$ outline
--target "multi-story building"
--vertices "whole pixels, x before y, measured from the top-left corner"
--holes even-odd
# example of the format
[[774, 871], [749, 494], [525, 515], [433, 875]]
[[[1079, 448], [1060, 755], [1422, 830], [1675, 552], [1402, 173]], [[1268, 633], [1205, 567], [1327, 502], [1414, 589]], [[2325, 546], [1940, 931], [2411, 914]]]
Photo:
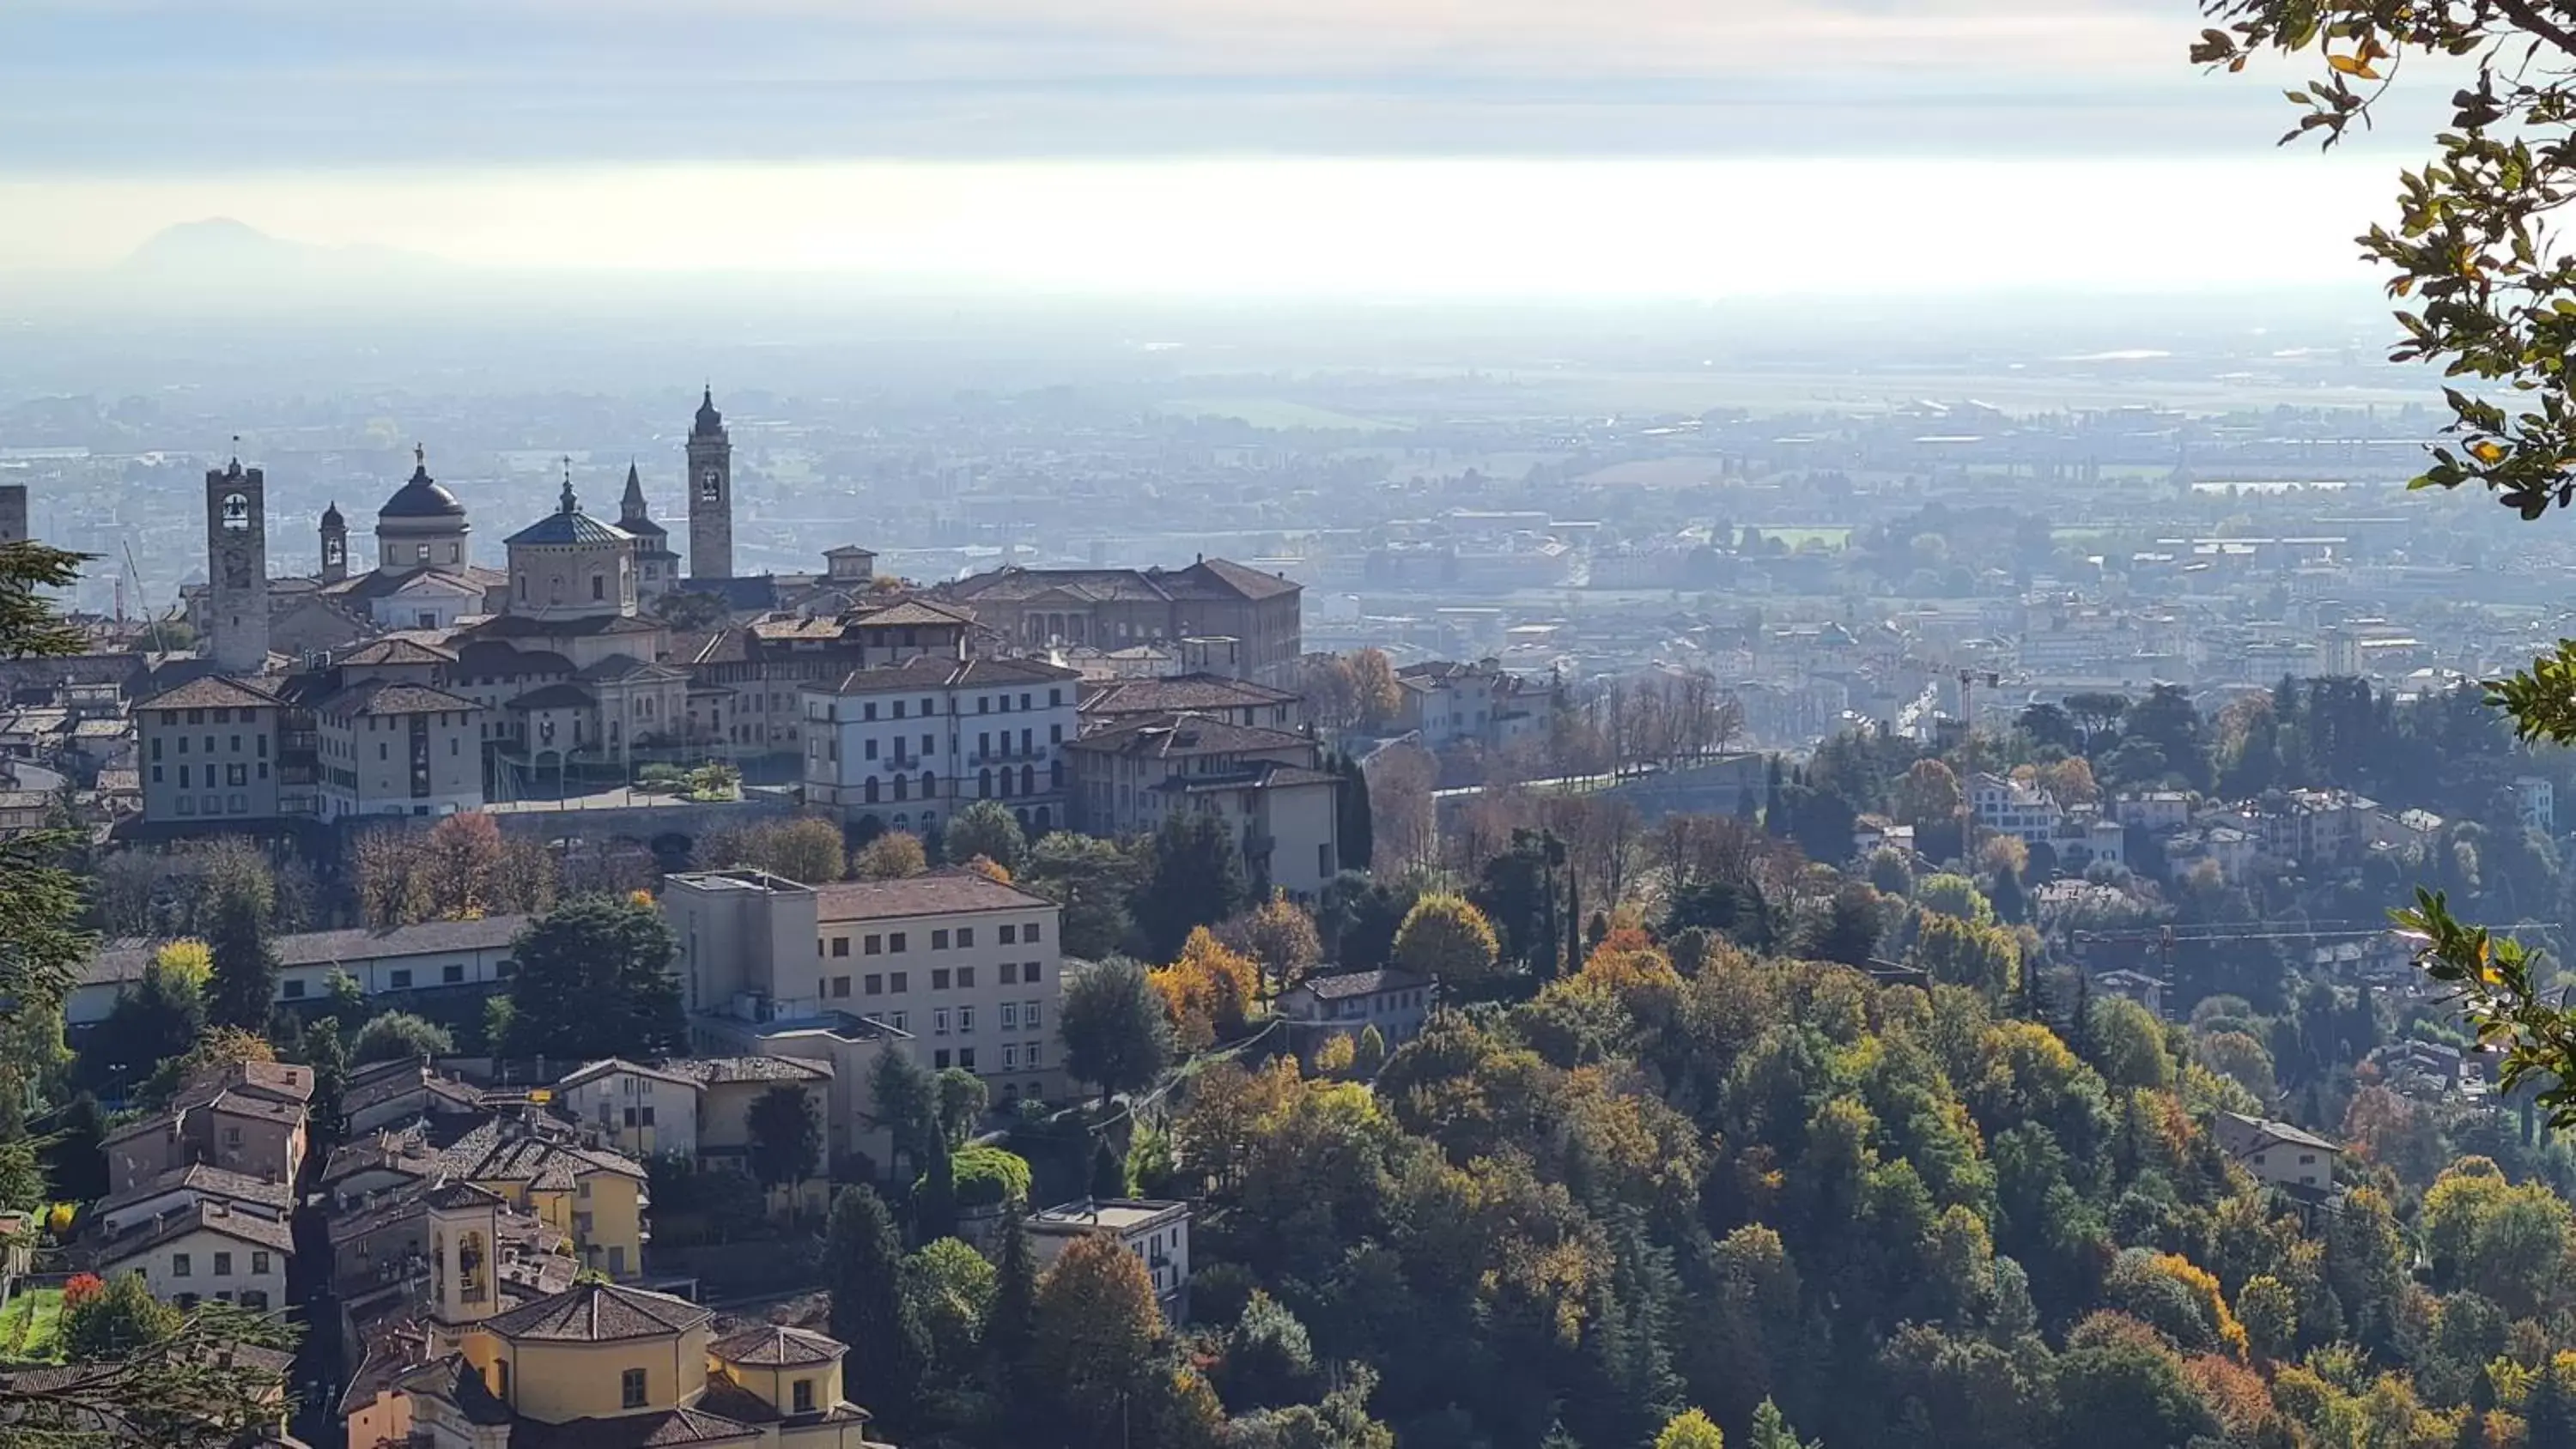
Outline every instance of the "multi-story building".
[[1296, 1029], [1295, 1046], [1301, 1055], [1309, 1055], [1334, 1036], [1357, 1037], [1373, 1027], [1389, 1051], [1418, 1035], [1436, 1001], [1438, 986], [1432, 979], [1396, 968], [1312, 975], [1280, 994], [1277, 1013]]
[[1302, 647], [1302, 586], [1281, 576], [1220, 559], [1202, 558], [1182, 569], [1029, 569], [1009, 567], [946, 584], [939, 591], [944, 597], [973, 607], [980, 621], [1020, 647], [1036, 650], [1055, 644], [1104, 648], [1206, 637], [1232, 638], [1239, 644], [1232, 657], [1245, 677], [1280, 688], [1292, 687]]
[[307, 1107], [314, 1087], [311, 1068], [270, 1063], [248, 1062], [201, 1069], [184, 1083], [166, 1107], [111, 1131], [101, 1142], [107, 1163], [111, 1196], [128, 1193], [181, 1168], [200, 1163], [266, 1182], [293, 1183], [302, 1167], [307, 1143]]
[[1968, 800], [1975, 825], [2021, 839], [2027, 845], [2050, 843], [2065, 823], [2065, 814], [2056, 799], [2040, 786], [1981, 771], [1972, 777]]
[[284, 705], [273, 693], [239, 680], [205, 675], [142, 700], [135, 708], [146, 821], [150, 822], [247, 824], [276, 818], [281, 812], [277, 762]]
[[[960, 1067], [986, 1078], [997, 1100], [1058, 1096], [1065, 1078], [1055, 1029], [1060, 988], [1059, 907], [970, 870], [949, 870], [907, 879], [805, 886], [757, 871], [737, 870], [668, 876], [660, 905], [681, 941], [679, 969], [694, 1038], [711, 1043], [744, 1042], [757, 1027], [759, 1053], [812, 1058], [830, 1051], [819, 1039], [800, 1049], [785, 1038], [800, 1030], [905, 1050], [930, 1069]], [[874, 1118], [863, 1079], [835, 1060], [835, 1130], [844, 1142], [861, 1130], [855, 1117]]]
[[425, 684], [373, 679], [347, 687], [314, 706], [323, 816], [441, 816], [479, 809], [484, 802], [481, 709], [474, 702]]
[[147, 1220], [97, 1245], [94, 1261], [102, 1275], [140, 1274], [155, 1297], [187, 1310], [208, 1299], [261, 1311], [288, 1305], [287, 1271], [294, 1254], [293, 1232], [286, 1220], [261, 1213], [240, 1211], [220, 1200], [204, 1199]]
[[1161, 1200], [1085, 1199], [1032, 1213], [1024, 1220], [1034, 1257], [1042, 1267], [1053, 1263], [1076, 1239], [1096, 1234], [1108, 1234], [1145, 1265], [1167, 1322], [1186, 1321], [1191, 1270], [1189, 1209], [1187, 1203]]
[[1306, 724], [1302, 698], [1296, 694], [1219, 673], [1198, 672], [1168, 676], [1085, 680], [1078, 708], [1083, 733], [1160, 716], [1185, 713], [1236, 724], [1293, 732]]
[[2267, 1184], [2295, 1191], [2321, 1194], [2331, 1190], [2335, 1162], [2342, 1150], [2339, 1146], [2288, 1123], [2263, 1119], [2222, 1110], [2213, 1119], [2213, 1132], [2222, 1150]]
[[1534, 685], [1501, 668], [1497, 661], [1489, 658], [1470, 663], [1440, 661], [1408, 665], [1396, 671], [1402, 704], [1395, 722], [1397, 728], [1418, 733], [1423, 747], [1437, 750], [1468, 743], [1494, 749], [1544, 729], [1553, 692], [1545, 683]]
[[1151, 834], [1169, 817], [1183, 813], [1211, 814], [1223, 823], [1255, 884], [1304, 895], [1319, 892], [1338, 870], [1340, 777], [1320, 768], [1320, 745], [1307, 735], [1179, 714], [1140, 718], [1072, 741], [1074, 826], [1096, 836]]
[[852, 672], [831, 686], [803, 690], [807, 800], [862, 823], [872, 815], [879, 824], [926, 834], [973, 800], [999, 800], [1034, 834], [1058, 828], [1066, 818], [1066, 747], [1078, 732], [1078, 675], [1072, 670], [1031, 659], [924, 660]]
[[[276, 1000], [285, 1005], [324, 999], [335, 974], [347, 974], [367, 997], [444, 990], [491, 989], [512, 974], [511, 947], [528, 920], [523, 915], [496, 915], [469, 920], [428, 922], [379, 930], [350, 929], [282, 935], [271, 942], [280, 960]], [[85, 963], [65, 1004], [65, 1023], [75, 1031], [94, 1025], [108, 1016], [118, 994], [140, 982], [164, 941], [129, 938], [108, 943]]]
[[672, 1070], [611, 1058], [588, 1063], [556, 1081], [553, 1099], [559, 1110], [591, 1134], [592, 1139], [634, 1158], [647, 1159], [666, 1152], [694, 1159], [699, 1151], [698, 1110], [699, 1082]]

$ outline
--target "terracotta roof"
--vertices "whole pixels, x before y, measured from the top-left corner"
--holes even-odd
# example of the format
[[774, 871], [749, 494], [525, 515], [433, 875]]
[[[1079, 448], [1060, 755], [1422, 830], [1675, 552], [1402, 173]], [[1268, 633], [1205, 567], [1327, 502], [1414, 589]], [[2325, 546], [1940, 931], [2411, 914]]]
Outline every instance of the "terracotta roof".
[[230, 1089], [254, 1096], [302, 1105], [310, 1102], [315, 1086], [313, 1068], [285, 1063], [247, 1061], [200, 1067], [185, 1078], [173, 1102], [180, 1104], [209, 1100]]
[[767, 1367], [791, 1367], [823, 1365], [843, 1356], [846, 1346], [822, 1334], [777, 1324], [766, 1324], [718, 1340], [710, 1345], [710, 1353], [735, 1365]]
[[851, 613], [846, 622], [855, 627], [934, 627], [972, 624], [975, 619], [974, 611], [964, 606], [914, 598], [876, 608], [862, 606]]
[[676, 1059], [665, 1064], [665, 1071], [708, 1085], [750, 1082], [774, 1082], [832, 1080], [833, 1072], [828, 1062], [813, 1062], [795, 1058], [768, 1056]]
[[1086, 689], [1079, 708], [1085, 716], [1258, 708], [1296, 702], [1298, 695], [1248, 681], [1215, 674], [1197, 673], [1160, 678], [1106, 681]]
[[1080, 680], [1078, 671], [1031, 659], [977, 659], [964, 661], [924, 658], [898, 665], [851, 672], [825, 691], [846, 695], [919, 692], [925, 690], [1010, 686], [1020, 684], [1063, 684]]
[[1053, 902], [995, 881], [979, 872], [957, 868], [896, 880], [831, 883], [815, 887], [818, 921], [834, 923], [939, 914], [1016, 909], [1057, 909]]
[[210, 675], [197, 678], [138, 702], [134, 709], [239, 708], [274, 708], [279, 703], [272, 695], [241, 682]]
[[558, 1088], [570, 1087], [615, 1072], [623, 1072], [651, 1079], [696, 1085], [699, 1080], [669, 1067], [652, 1067], [616, 1058], [608, 1058], [588, 1063], [568, 1073], [556, 1082]]
[[454, 1405], [470, 1423], [487, 1426], [511, 1425], [515, 1417], [511, 1409], [491, 1392], [480, 1371], [460, 1354], [448, 1354], [399, 1374], [391, 1382], [408, 1394], [432, 1396]]
[[371, 667], [446, 664], [455, 663], [459, 657], [454, 651], [409, 638], [386, 638], [360, 645], [339, 656], [336, 662], [346, 666]]
[[706, 1308], [677, 1297], [594, 1280], [487, 1321], [492, 1332], [516, 1340], [601, 1343], [676, 1335], [703, 1324], [712, 1316]]
[[1301, 591], [1301, 584], [1223, 559], [1203, 559], [1182, 569], [1029, 569], [1010, 567], [956, 581], [944, 589], [952, 598], [1032, 599], [1053, 590], [1103, 600], [1261, 600]]

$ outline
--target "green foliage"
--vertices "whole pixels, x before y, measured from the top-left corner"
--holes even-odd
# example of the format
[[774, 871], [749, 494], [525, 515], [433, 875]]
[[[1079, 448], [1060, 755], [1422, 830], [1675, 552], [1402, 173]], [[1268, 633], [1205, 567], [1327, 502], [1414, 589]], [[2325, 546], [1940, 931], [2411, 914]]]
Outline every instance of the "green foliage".
[[984, 1324], [993, 1307], [997, 1284], [996, 1268], [970, 1245], [953, 1237], [932, 1240], [902, 1261], [902, 1290], [905, 1302], [926, 1333], [936, 1376], [949, 1381], [962, 1380], [979, 1361]]
[[502, 1054], [584, 1062], [612, 1056], [653, 1062], [685, 1048], [685, 1032], [678, 979], [670, 966], [678, 945], [676, 935], [649, 904], [595, 895], [571, 900], [532, 920], [512, 947], [519, 968], [508, 993], [510, 1009]]
[[106, 1362], [163, 1343], [179, 1333], [184, 1319], [180, 1311], [155, 1299], [142, 1276], [128, 1273], [107, 1277], [103, 1289], [95, 1293], [67, 1295], [58, 1330], [67, 1356], [76, 1363]]
[[793, 1082], [772, 1086], [752, 1101], [744, 1116], [748, 1137], [746, 1162], [755, 1180], [772, 1189], [797, 1184], [817, 1174], [822, 1167], [824, 1128], [821, 1111], [814, 1094]]
[[898, 1433], [919, 1406], [930, 1365], [931, 1345], [926, 1327], [902, 1288], [903, 1259], [893, 1217], [873, 1190], [865, 1186], [843, 1187], [834, 1201], [826, 1229], [823, 1257], [823, 1285], [830, 1296], [830, 1334], [850, 1348], [843, 1370], [849, 1382], [868, 1385], [869, 1403], [879, 1422]]
[[1141, 964], [1114, 956], [1068, 976], [1058, 1011], [1059, 1034], [1064, 1042], [1067, 1070], [1075, 1079], [1098, 1086], [1104, 1098], [1152, 1085], [1169, 1063], [1173, 1052], [1172, 1032], [1162, 1001]]
[[451, 1035], [445, 1029], [415, 1014], [393, 1011], [368, 1019], [357, 1033], [350, 1050], [350, 1060], [356, 1065], [395, 1060], [432, 1058], [451, 1054], [456, 1050]]
[[997, 800], [983, 799], [972, 802], [948, 818], [944, 834], [945, 857], [952, 862], [963, 862], [978, 856], [985, 857], [1016, 877], [1022, 869], [1029, 851], [1025, 832], [1009, 808]]
[[1129, 912], [1129, 898], [1139, 876], [1137, 863], [1114, 842], [1057, 831], [1041, 838], [1031, 849], [1025, 870], [1017, 875], [1014, 883], [1063, 907], [1059, 934], [1065, 955], [1084, 960], [1098, 960], [1123, 949], [1134, 924]]
[[1483, 913], [1467, 900], [1454, 895], [1437, 894], [1420, 897], [1406, 915], [1394, 938], [1392, 962], [1400, 968], [1436, 979], [1449, 991], [1481, 983], [1495, 968], [1500, 950], [1497, 935]]
[[951, 1156], [957, 1206], [964, 1209], [1001, 1205], [1026, 1206], [1032, 1181], [1029, 1163], [1023, 1158], [1002, 1147], [979, 1143], [962, 1146]]
[[1147, 953], [1155, 961], [1176, 959], [1191, 929], [1213, 925], [1245, 909], [1252, 897], [1239, 846], [1217, 815], [1187, 812], [1168, 815], [1149, 843], [1143, 878], [1134, 892], [1130, 907]]

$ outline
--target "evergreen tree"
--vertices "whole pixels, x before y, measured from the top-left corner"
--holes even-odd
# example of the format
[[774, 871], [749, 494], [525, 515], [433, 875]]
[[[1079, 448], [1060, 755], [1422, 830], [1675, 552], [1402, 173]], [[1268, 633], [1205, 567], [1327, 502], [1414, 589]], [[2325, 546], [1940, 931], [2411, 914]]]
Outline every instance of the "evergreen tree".
[[1095, 1200], [1123, 1199], [1129, 1195], [1124, 1161], [1104, 1137], [1096, 1145], [1091, 1161], [1087, 1193]]
[[1341, 781], [1336, 807], [1338, 821], [1337, 864], [1341, 870], [1367, 871], [1373, 859], [1373, 809], [1367, 778], [1357, 759], [1346, 753], [1338, 757], [1335, 770]]
[[834, 1202], [827, 1225], [822, 1271], [830, 1299], [829, 1332], [849, 1348], [845, 1371], [849, 1383], [863, 1387], [878, 1423], [899, 1434], [911, 1423], [929, 1361], [928, 1334], [901, 1288], [902, 1251], [892, 1215], [871, 1187], [856, 1185], [843, 1188]]
[[1135, 894], [1131, 910], [1151, 959], [1165, 961], [1176, 958], [1191, 929], [1225, 920], [1243, 910], [1252, 897], [1240, 850], [1219, 817], [1195, 812], [1168, 816], [1151, 841], [1145, 878]]
[[990, 1384], [1009, 1403], [1014, 1389], [1025, 1381], [1033, 1335], [1038, 1273], [1020, 1206], [1008, 1205], [1001, 1231], [994, 1298], [982, 1335]]
[[1802, 1443], [1775, 1402], [1766, 1396], [1755, 1411], [1748, 1437], [1749, 1449], [1823, 1449], [1820, 1442]]
[[916, 1240], [927, 1244], [950, 1235], [955, 1229], [957, 1207], [954, 1155], [943, 1139], [936, 1143], [925, 1157], [925, 1169], [912, 1203]]
[[686, 1040], [679, 982], [670, 965], [678, 947], [677, 936], [650, 904], [596, 895], [572, 900], [532, 920], [512, 946], [519, 970], [507, 998], [511, 1007], [503, 1054], [582, 1062], [611, 1056], [653, 1062], [684, 1049]]
[[216, 903], [209, 943], [214, 964], [206, 992], [208, 1015], [213, 1024], [255, 1032], [266, 1028], [276, 994], [279, 961], [269, 935], [267, 902], [248, 890], [227, 890]]

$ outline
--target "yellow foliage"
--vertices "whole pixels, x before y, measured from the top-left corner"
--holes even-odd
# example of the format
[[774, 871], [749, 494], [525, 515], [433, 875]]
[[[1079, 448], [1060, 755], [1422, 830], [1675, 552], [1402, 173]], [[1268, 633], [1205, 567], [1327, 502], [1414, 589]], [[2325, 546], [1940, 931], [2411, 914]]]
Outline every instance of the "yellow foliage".
[[654, 908], [655, 902], [650, 890], [640, 888], [629, 892], [628, 903], [638, 909], [649, 910]]
[[1673, 1417], [1657, 1435], [1652, 1449], [1723, 1449], [1723, 1436], [1719, 1427], [1697, 1408], [1689, 1408]]
[[1169, 966], [1149, 973], [1149, 980], [1159, 993], [1184, 1045], [1197, 1050], [1240, 1032], [1259, 994], [1260, 970], [1250, 958], [1223, 945], [1203, 926], [1191, 931], [1179, 959]]
[[965, 868], [983, 875], [999, 884], [1008, 885], [1013, 884], [1013, 878], [1008, 869], [984, 855], [978, 854], [965, 862]]
[[76, 1205], [68, 1202], [56, 1202], [48, 1208], [44, 1220], [47, 1233], [58, 1239], [68, 1236], [77, 1213]]
[[1351, 1071], [1356, 1058], [1356, 1043], [1354, 1037], [1346, 1033], [1335, 1033], [1324, 1041], [1315, 1053], [1315, 1067], [1318, 1072], [1331, 1076], [1347, 1076]]
[[205, 941], [194, 938], [182, 938], [165, 943], [155, 954], [154, 961], [156, 966], [194, 987], [202, 989], [210, 978], [212, 967], [211, 949]]
[[2217, 1336], [2237, 1359], [2241, 1360], [2249, 1354], [2247, 1335], [2227, 1304], [2215, 1276], [2180, 1254], [2157, 1254], [2152, 1263], [2157, 1271], [2183, 1285], [2199, 1302], [2215, 1328]]

